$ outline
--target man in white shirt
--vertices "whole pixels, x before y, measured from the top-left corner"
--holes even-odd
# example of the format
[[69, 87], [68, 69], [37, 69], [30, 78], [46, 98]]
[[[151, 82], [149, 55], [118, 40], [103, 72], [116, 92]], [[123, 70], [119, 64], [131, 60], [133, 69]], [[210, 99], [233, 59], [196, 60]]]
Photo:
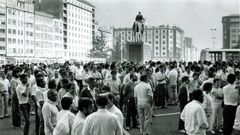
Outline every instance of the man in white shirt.
[[162, 108], [166, 108], [165, 105], [165, 98], [167, 93], [167, 89], [166, 85], [167, 81], [167, 74], [166, 76], [164, 65], [160, 65], [160, 71], [156, 73], [156, 81], [157, 79], [156, 86], [157, 86], [156, 89], [156, 106], [161, 106]]
[[238, 107], [239, 95], [239, 89], [237, 89], [235, 84], [234, 83], [236, 79], [236, 76], [233, 74], [229, 74], [227, 77], [228, 82], [229, 84], [224, 87], [223, 88], [223, 95], [224, 99], [223, 116], [223, 129], [224, 135], [231, 135], [233, 129], [234, 121], [236, 113], [237, 105]]
[[47, 93], [48, 100], [47, 98], [47, 100], [44, 104], [42, 109], [42, 113], [44, 122], [44, 131], [45, 135], [52, 135], [55, 127], [57, 123], [57, 116], [58, 110], [56, 106], [56, 105], [55, 101], [56, 103], [58, 97], [57, 95], [57, 92], [54, 90], [49, 90]]
[[22, 115], [25, 122], [23, 131], [23, 135], [28, 135], [29, 131], [30, 123], [30, 119], [29, 121], [30, 115], [29, 117], [30, 109], [29, 99], [30, 93], [30, 85], [26, 82], [28, 82], [28, 79], [26, 74], [22, 74], [20, 77], [20, 79], [21, 83], [17, 86], [16, 91], [19, 103], [19, 105], [20, 111]]
[[116, 115], [113, 114], [108, 111], [107, 110], [106, 108], [108, 104], [108, 97], [105, 95], [99, 95], [96, 101], [98, 107], [98, 111], [91, 114], [87, 117], [84, 125], [82, 134], [85, 135], [122, 135], [122, 127]]
[[175, 102], [177, 98], [177, 82], [178, 72], [174, 69], [174, 65], [170, 65], [170, 70], [168, 74], [168, 80], [169, 84], [168, 88], [169, 100], [169, 105], [171, 105], [175, 104]]
[[151, 86], [147, 83], [148, 79], [148, 75], [142, 75], [140, 79], [141, 81], [134, 89], [134, 95], [138, 110], [139, 115], [140, 129], [140, 133], [144, 135], [149, 134], [149, 129], [152, 113], [151, 108], [153, 104], [153, 94]]
[[111, 71], [112, 78], [106, 81], [106, 85], [108, 85], [111, 89], [112, 94], [115, 96], [117, 101], [121, 100], [120, 99], [120, 93], [121, 85], [121, 81], [117, 79], [117, 72], [113, 70], [114, 71]]
[[108, 98], [109, 100], [108, 101], [109, 103], [107, 107], [108, 111], [116, 115], [117, 116], [122, 127], [123, 127], [123, 118], [124, 120], [122, 112], [115, 106], [113, 102], [115, 97], [114, 96], [112, 93], [107, 93]]
[[91, 99], [87, 98], [80, 98], [78, 102], [78, 107], [79, 111], [75, 117], [72, 128], [72, 134], [70, 135], [82, 135], [82, 131], [85, 121], [86, 117], [90, 114], [91, 114], [94, 108], [93, 103], [93, 101]]
[[72, 131], [73, 121], [74, 123], [75, 116], [74, 114], [70, 112], [70, 108], [72, 104], [73, 99], [69, 97], [63, 97], [61, 101], [62, 110], [59, 113], [58, 111], [57, 118], [57, 122], [56, 127], [53, 132], [53, 135], [71, 135]]
[[201, 90], [197, 89], [198, 90], [194, 90], [192, 94], [193, 101], [192, 101], [185, 106], [182, 112], [180, 117], [185, 123], [185, 129], [187, 134], [190, 135], [206, 135], [206, 131], [208, 128], [208, 124], [206, 116], [203, 108], [201, 104], [203, 101], [203, 93]]
[[0, 104], [1, 108], [0, 115], [0, 119], [7, 118], [9, 118], [8, 105], [9, 94], [10, 84], [8, 80], [8, 79], [5, 78], [5, 75], [3, 71], [1, 71], [0, 74]]

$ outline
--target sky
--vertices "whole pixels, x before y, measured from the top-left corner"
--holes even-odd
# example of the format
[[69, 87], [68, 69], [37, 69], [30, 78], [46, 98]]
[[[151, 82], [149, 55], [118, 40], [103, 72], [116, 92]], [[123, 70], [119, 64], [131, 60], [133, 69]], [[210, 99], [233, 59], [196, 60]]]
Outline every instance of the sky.
[[[95, 5], [96, 9], [96, 20], [100, 25], [107, 26], [113, 26], [117, 28], [122, 27], [131, 27], [139, 10], [146, 19], [147, 26], [171, 25], [175, 25], [180, 27], [185, 31], [184, 36], [187, 37], [192, 37], [193, 41], [193, 45], [199, 49], [212, 48], [213, 46], [211, 36], [215, 35], [216, 39], [214, 48], [218, 49], [222, 48], [222, 17], [232, 14], [240, 14], [240, 0], [88, 0]], [[217, 29], [214, 33], [209, 29]]]

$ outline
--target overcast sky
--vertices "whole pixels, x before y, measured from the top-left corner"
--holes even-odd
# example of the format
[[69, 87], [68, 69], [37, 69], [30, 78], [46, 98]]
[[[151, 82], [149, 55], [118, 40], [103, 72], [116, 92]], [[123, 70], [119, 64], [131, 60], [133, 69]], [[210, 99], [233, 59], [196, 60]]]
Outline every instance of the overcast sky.
[[211, 28], [216, 28], [217, 30], [215, 33], [217, 39], [216, 42], [215, 48], [222, 48], [222, 22], [221, 24], [222, 17], [231, 14], [240, 14], [240, 0], [90, 0], [96, 7], [96, 19], [99, 23], [101, 25], [120, 27], [131, 27], [138, 11], [142, 12], [143, 16], [147, 18], [147, 26], [156, 26], [166, 24], [172, 25], [176, 25], [180, 27], [185, 31], [184, 35], [193, 38], [193, 45], [199, 49], [208, 48], [212, 48], [212, 41], [211, 39], [212, 35]]

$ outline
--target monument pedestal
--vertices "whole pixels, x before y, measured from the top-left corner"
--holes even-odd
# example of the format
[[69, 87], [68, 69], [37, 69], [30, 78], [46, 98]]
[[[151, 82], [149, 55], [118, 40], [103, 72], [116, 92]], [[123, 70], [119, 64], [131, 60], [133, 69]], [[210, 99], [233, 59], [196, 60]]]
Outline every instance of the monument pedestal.
[[150, 44], [145, 42], [127, 42], [126, 47], [125, 45], [125, 50], [123, 54], [123, 58], [127, 60], [128, 61], [134, 62], [137, 63], [146, 63], [144, 62], [148, 61], [152, 59], [152, 48]]

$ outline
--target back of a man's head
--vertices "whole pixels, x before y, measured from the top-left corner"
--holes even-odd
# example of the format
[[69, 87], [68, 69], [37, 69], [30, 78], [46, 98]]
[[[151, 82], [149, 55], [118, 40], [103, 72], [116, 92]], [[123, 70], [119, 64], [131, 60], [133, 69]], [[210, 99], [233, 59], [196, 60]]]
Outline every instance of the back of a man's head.
[[198, 89], [197, 89], [193, 91], [192, 94], [192, 99], [194, 100], [198, 100], [196, 101], [202, 102], [203, 98], [203, 94], [202, 90]]
[[63, 110], [69, 110], [70, 106], [71, 107], [73, 100], [71, 97], [63, 97], [61, 101], [61, 105]]
[[236, 78], [237, 77], [233, 74], [229, 74], [227, 77], [228, 82], [231, 84], [233, 84], [235, 82]]
[[108, 104], [108, 99], [107, 95], [99, 95], [96, 100], [96, 104], [101, 107], [106, 107]]
[[87, 108], [94, 103], [93, 102], [90, 98], [80, 98], [78, 102], [78, 109], [81, 111], [83, 111], [83, 108]]

